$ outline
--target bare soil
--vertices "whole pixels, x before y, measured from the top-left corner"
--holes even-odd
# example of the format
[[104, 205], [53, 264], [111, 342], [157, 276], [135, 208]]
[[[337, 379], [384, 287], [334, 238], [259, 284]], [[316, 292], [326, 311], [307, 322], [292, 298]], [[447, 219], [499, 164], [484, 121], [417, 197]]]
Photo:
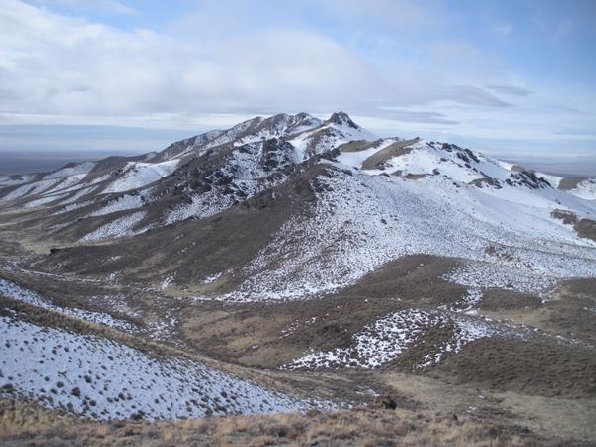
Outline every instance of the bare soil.
[[412, 150], [407, 147], [419, 141], [419, 138], [409, 140], [401, 141], [393, 143], [387, 147], [367, 158], [362, 164], [362, 169], [366, 170], [379, 169], [385, 162], [391, 158], [409, 153]]

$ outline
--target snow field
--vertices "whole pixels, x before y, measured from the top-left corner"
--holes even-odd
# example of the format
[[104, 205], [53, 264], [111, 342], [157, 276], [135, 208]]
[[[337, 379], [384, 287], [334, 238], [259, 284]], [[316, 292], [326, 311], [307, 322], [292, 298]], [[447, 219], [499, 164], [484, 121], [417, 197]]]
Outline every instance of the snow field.
[[135, 231], [131, 229], [145, 217], [146, 212], [142, 211], [139, 211], [114, 220], [100, 227], [81, 238], [81, 242], [93, 242], [112, 237], [122, 237], [129, 236], [140, 233], [142, 231]]
[[[542, 208], [526, 206], [523, 213], [511, 213], [511, 203], [497, 197], [482, 195], [483, 203], [474, 187], [459, 187], [447, 179], [435, 177], [417, 180], [366, 175], [357, 172], [350, 176], [334, 169], [331, 176], [317, 179], [322, 192], [317, 193], [318, 199], [308, 215], [295, 217], [282, 226], [272, 240], [245, 269], [246, 279], [239, 289], [220, 298], [235, 301], [294, 299], [335, 290], [355, 282], [365, 274], [394, 259], [413, 254], [425, 254], [459, 258], [486, 263], [485, 274], [479, 274], [475, 280], [459, 275], [462, 284], [478, 288], [511, 286], [521, 291], [541, 292], [551, 288], [556, 281], [563, 278], [596, 276], [596, 243], [578, 238], [570, 228], [551, 218], [550, 213]], [[495, 245], [501, 248], [495, 254], [489, 250]]]
[[256, 384], [216, 370], [201, 363], [183, 358], [156, 358], [122, 344], [94, 336], [74, 334], [63, 330], [39, 326], [7, 317], [0, 317], [0, 390], [5, 394], [36, 399], [49, 408], [60, 408], [98, 420], [117, 419], [136, 417], [152, 420], [243, 413], [268, 413], [294, 411], [309, 408], [311, 404], [266, 389]]
[[116, 329], [128, 331], [134, 331], [139, 328], [125, 320], [117, 319], [106, 313], [87, 311], [82, 309], [67, 307], [63, 307], [53, 304], [33, 291], [24, 288], [13, 282], [0, 278], [0, 293], [6, 296], [16, 300], [22, 301], [35, 306], [85, 320], [93, 323], [105, 325]]
[[126, 166], [123, 173], [117, 179], [112, 182], [104, 189], [103, 193], [116, 192], [122, 192], [134, 189], [140, 188], [162, 178], [170, 175], [176, 168], [180, 160], [178, 159], [155, 164], [138, 162], [129, 162]]
[[596, 178], [587, 178], [578, 183], [576, 187], [572, 189], [567, 191], [569, 193], [588, 200], [596, 200]]
[[139, 208], [143, 206], [146, 201], [150, 199], [151, 189], [148, 189], [136, 194], [125, 194], [109, 201], [106, 205], [90, 214], [90, 216], [99, 216], [121, 211]]

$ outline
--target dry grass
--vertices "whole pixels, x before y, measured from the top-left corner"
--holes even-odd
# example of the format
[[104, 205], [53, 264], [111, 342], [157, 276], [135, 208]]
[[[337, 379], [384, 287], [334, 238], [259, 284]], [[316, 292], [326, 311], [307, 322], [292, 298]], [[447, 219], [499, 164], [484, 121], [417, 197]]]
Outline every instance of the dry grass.
[[306, 413], [220, 417], [175, 421], [142, 422], [126, 421], [115, 421], [104, 423], [85, 421], [69, 415], [45, 409], [37, 405], [13, 400], [0, 400], [0, 444], [7, 446], [51, 446], [74, 445], [97, 446], [126, 445], [170, 446], [174, 445], [261, 446], [273, 445], [366, 446], [392, 445], [409, 446], [489, 446], [574, 445], [570, 440], [560, 441], [536, 437], [525, 430], [509, 426], [499, 426], [471, 416], [459, 417], [426, 411], [357, 409], [331, 412], [310, 411]]

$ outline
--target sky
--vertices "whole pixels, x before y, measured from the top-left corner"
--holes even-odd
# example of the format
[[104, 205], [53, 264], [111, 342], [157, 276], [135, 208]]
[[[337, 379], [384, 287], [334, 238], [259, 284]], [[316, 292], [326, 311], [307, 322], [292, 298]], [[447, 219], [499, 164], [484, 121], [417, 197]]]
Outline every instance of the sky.
[[250, 117], [304, 111], [323, 118], [338, 110], [346, 111], [357, 123], [381, 136], [422, 137], [455, 143], [507, 158], [529, 158], [596, 163], [596, 0], [416, 0], [166, 0], [0, 0], [0, 150], [25, 150], [51, 148], [153, 151], [165, 147], [168, 142], [215, 128], [227, 128]]

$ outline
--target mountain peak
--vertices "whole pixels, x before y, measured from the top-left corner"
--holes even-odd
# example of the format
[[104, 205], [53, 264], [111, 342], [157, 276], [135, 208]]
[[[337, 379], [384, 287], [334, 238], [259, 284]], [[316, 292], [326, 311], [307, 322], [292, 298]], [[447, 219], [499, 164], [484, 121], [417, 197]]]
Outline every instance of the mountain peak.
[[350, 127], [357, 129], [358, 127], [345, 112], [341, 111], [339, 112], [334, 112], [331, 117], [327, 120], [328, 123], [332, 123], [340, 125], [345, 124], [346, 124]]

